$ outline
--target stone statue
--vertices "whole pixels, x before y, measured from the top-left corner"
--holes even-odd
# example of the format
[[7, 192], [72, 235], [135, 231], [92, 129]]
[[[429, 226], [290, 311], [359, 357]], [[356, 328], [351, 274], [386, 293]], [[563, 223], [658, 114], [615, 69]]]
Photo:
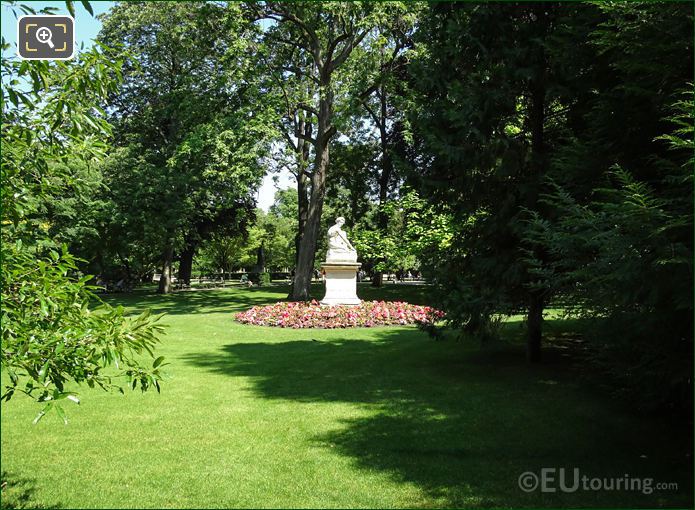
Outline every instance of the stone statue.
[[355, 249], [349, 241], [345, 233], [341, 228], [345, 222], [344, 217], [338, 217], [335, 223], [328, 231], [328, 249], [326, 257], [327, 262], [343, 261], [348, 262], [356, 262], [357, 258], [357, 253]]
[[356, 294], [356, 276], [361, 264], [357, 262], [357, 252], [348, 239], [342, 228], [345, 222], [344, 217], [338, 217], [333, 225], [328, 231], [328, 250], [326, 256], [326, 261], [322, 263], [321, 267], [324, 277], [326, 292], [321, 304], [326, 306], [339, 305], [359, 305], [361, 301]]

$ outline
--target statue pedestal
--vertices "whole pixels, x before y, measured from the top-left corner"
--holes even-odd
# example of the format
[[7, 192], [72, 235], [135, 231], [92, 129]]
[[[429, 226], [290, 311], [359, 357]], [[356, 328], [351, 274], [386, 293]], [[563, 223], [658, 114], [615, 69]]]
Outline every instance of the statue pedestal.
[[321, 268], [325, 275], [325, 284], [326, 292], [324, 298], [319, 302], [323, 305], [358, 305], [362, 302], [356, 295], [357, 270], [361, 267], [361, 263], [353, 262], [331, 262], [327, 261], [321, 264]]

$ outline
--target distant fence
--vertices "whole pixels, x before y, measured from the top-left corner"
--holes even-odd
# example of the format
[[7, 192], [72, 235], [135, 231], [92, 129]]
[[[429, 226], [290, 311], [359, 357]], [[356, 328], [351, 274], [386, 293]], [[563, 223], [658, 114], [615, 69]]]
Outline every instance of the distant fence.
[[[229, 282], [237, 282], [242, 281], [242, 278], [255, 282], [259, 281], [260, 277], [260, 273], [256, 272], [231, 272], [227, 273], [222, 273], [202, 274], [191, 277], [191, 283]], [[288, 272], [269, 272], [271, 281], [286, 281], [291, 279], [291, 274]], [[153, 274], [152, 282], [157, 282], [161, 279], [161, 274]], [[177, 277], [172, 277], [172, 283], [177, 283], [178, 281]]]
[[[258, 282], [260, 278], [260, 273], [256, 272], [229, 272], [227, 273], [222, 273], [200, 274], [191, 278], [191, 283], [237, 282], [246, 281]], [[401, 276], [399, 279], [396, 274], [390, 273], [384, 273], [383, 277], [384, 281], [395, 283], [400, 282], [425, 283], [421, 277], [415, 277]], [[269, 272], [271, 281], [290, 281], [292, 278], [291, 272]], [[158, 282], [161, 276], [160, 274], [153, 274], [152, 282]], [[178, 283], [177, 277], [172, 277], [172, 283]], [[369, 276], [365, 275], [361, 281], [370, 280]], [[312, 275], [314, 280], [319, 279], [316, 275]]]

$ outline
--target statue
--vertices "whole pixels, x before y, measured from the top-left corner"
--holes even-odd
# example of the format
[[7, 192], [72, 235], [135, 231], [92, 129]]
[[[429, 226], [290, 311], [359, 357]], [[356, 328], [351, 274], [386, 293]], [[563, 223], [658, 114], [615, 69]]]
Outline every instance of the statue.
[[344, 217], [338, 217], [333, 226], [328, 229], [328, 249], [326, 257], [326, 262], [334, 262], [338, 261], [351, 262], [356, 262], [357, 258], [357, 253], [355, 249], [349, 241], [346, 234], [341, 228], [345, 222]]
[[326, 293], [320, 303], [325, 306], [340, 305], [359, 305], [361, 302], [356, 293], [357, 272], [361, 266], [357, 261], [357, 252], [348, 239], [342, 228], [345, 222], [344, 217], [338, 217], [333, 225], [328, 231], [328, 248], [326, 256], [326, 261], [321, 264], [321, 268], [324, 275]]

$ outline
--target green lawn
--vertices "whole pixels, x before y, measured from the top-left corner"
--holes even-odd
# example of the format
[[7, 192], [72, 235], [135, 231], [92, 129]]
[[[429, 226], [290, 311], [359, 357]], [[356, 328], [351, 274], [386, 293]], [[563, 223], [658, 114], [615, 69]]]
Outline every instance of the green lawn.
[[[239, 325], [232, 320], [232, 312], [284, 298], [287, 288], [232, 289], [185, 292], [163, 297], [146, 290], [109, 299], [139, 311], [148, 307], [164, 313], [168, 331], [159, 350], [171, 364], [162, 394], [109, 394], [81, 389], [82, 405], [67, 407], [70, 423], [65, 427], [55, 414], [32, 426], [37, 406], [19, 397], [2, 406], [2, 438], [3, 504], [8, 506], [47, 507], [296, 507], [629, 506], [633, 507], [692, 506], [692, 485], [686, 433], [654, 419], [637, 416], [617, 402], [579, 383], [576, 372], [560, 348], [548, 349], [545, 365], [527, 366], [519, 343], [482, 349], [474, 342], [433, 341], [413, 327], [340, 330], [287, 330]], [[640, 492], [525, 493], [518, 488], [518, 475], [545, 467], [578, 467], [585, 476], [646, 476], [661, 482], [678, 482], [679, 490]], [[380, 292], [361, 285], [360, 296], [427, 302], [426, 288], [390, 285]], [[567, 331], [567, 323], [548, 321], [549, 335], [559, 337]], [[522, 339], [521, 323], [509, 321], [506, 337]]]

